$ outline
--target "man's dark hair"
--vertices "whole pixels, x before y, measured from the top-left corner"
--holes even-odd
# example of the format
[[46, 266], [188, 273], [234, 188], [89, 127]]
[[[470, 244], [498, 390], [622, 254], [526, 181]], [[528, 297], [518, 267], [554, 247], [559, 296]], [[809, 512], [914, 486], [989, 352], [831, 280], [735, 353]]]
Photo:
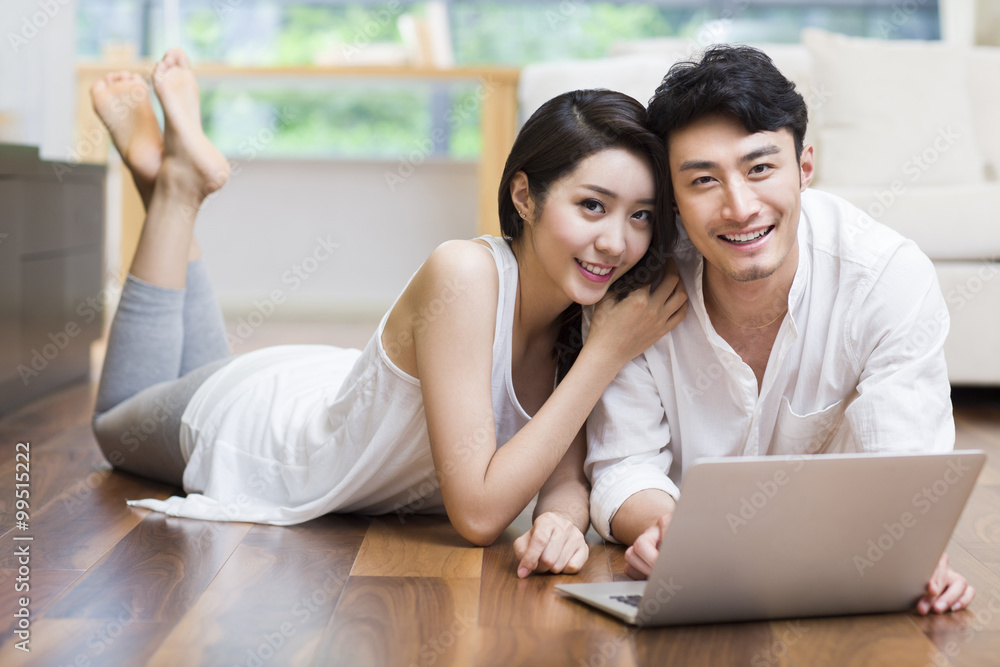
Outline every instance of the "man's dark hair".
[[787, 128], [793, 136], [797, 160], [801, 155], [807, 123], [807, 108], [803, 98], [788, 79], [776, 68], [770, 58], [760, 50], [744, 45], [715, 45], [707, 49], [700, 61], [684, 61], [673, 64], [648, 105], [648, 117], [651, 128], [666, 141], [671, 133], [709, 114], [724, 114], [738, 119], [749, 133]]

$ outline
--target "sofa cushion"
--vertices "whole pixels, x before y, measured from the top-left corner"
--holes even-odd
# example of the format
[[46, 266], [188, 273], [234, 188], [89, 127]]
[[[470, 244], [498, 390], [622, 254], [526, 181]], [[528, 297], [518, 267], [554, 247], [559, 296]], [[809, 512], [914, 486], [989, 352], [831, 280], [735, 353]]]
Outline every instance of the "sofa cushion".
[[823, 185], [818, 188], [844, 198], [868, 213], [874, 218], [914, 241], [933, 261], [995, 259], [1000, 257], [1000, 225], [995, 223], [1000, 206], [1000, 184], [991, 183], [933, 186], [908, 186], [900, 180], [895, 188], [871, 187], [835, 187]]
[[817, 182], [841, 185], [885, 186], [916, 173], [921, 186], [983, 182], [985, 164], [977, 147], [967, 83], [967, 54], [962, 49], [937, 42], [887, 41], [847, 37], [815, 29], [803, 30], [803, 41], [813, 58], [813, 82], [830, 93], [818, 112], [821, 151], [817, 151]]
[[949, 332], [944, 345], [949, 378], [953, 384], [982, 385], [997, 385], [1000, 381], [1000, 338], [997, 334], [1000, 324], [1000, 266], [998, 262], [979, 261], [975, 262], [936, 262], [935, 267], [951, 319]]
[[979, 47], [972, 50], [969, 57], [969, 74], [973, 121], [980, 148], [987, 163], [987, 178], [1000, 182], [1000, 47]]
[[604, 88], [619, 91], [631, 96], [646, 106], [673, 61], [668, 58], [635, 55], [601, 59], [538, 63], [527, 66], [521, 72], [518, 88], [520, 111], [522, 123], [542, 104], [559, 94], [578, 89]]

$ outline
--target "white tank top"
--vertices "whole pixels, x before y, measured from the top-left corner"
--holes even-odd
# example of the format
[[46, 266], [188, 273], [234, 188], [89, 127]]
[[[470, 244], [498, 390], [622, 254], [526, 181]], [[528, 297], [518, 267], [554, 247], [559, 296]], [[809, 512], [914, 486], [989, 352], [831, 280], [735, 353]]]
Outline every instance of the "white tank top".
[[[330, 512], [391, 513], [441, 513], [444, 509], [432, 460], [419, 380], [401, 371], [389, 358], [381, 342], [388, 312], [363, 351], [316, 345], [292, 345], [267, 348], [241, 355], [209, 377], [196, 392], [182, 415], [181, 446], [188, 460], [183, 479], [186, 497], [132, 501], [128, 504], [189, 518], [258, 522], [283, 525], [302, 522]], [[499, 287], [492, 370], [492, 394], [497, 446], [503, 445], [530, 420], [515, 397], [511, 373], [512, 331], [518, 276], [515, 257], [504, 239], [484, 235], [497, 266]]]

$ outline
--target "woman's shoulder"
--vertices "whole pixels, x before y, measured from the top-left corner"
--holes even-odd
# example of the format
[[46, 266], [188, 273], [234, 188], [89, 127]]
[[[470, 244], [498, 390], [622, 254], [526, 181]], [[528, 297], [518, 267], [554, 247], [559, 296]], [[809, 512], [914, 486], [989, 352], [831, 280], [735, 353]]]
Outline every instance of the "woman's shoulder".
[[442, 243], [430, 255], [418, 272], [418, 282], [421, 288], [446, 289], [450, 292], [458, 292], [471, 295], [496, 294], [499, 283], [497, 264], [488, 243], [478, 240], [453, 240]]
[[442, 263], [446, 266], [453, 266], [462, 270], [483, 271], [484, 267], [496, 272], [496, 262], [493, 256], [493, 249], [487, 241], [481, 238], [466, 240], [450, 240], [440, 244], [430, 255], [426, 263], [438, 265]]

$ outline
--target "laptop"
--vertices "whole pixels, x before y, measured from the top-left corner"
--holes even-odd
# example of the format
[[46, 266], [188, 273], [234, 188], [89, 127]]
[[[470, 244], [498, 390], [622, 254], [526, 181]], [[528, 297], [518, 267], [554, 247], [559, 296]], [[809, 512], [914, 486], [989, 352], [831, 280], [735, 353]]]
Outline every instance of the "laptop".
[[648, 581], [560, 584], [558, 590], [638, 627], [909, 611], [921, 596], [951, 536], [987, 457], [979, 449], [927, 454], [848, 454], [711, 458], [697, 460], [684, 475], [681, 495]]

